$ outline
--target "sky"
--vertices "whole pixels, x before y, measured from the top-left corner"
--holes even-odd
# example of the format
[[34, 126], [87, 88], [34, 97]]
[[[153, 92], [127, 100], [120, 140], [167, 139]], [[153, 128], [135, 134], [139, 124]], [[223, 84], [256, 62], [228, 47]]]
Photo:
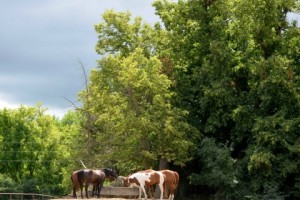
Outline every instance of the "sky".
[[[74, 107], [68, 100], [80, 106], [80, 102], [77, 101], [77, 94], [85, 87], [84, 78], [80, 63], [84, 65], [87, 73], [97, 65], [97, 60], [102, 59], [95, 51], [95, 46], [98, 40], [94, 25], [100, 23], [102, 19], [101, 16], [107, 9], [113, 9], [116, 11], [127, 11], [131, 12], [133, 16], [140, 16], [147, 22], [151, 24], [159, 20], [152, 5], [153, 0], [6, 0], [2, 0], [0, 5], [0, 109], [7, 108], [17, 108], [21, 105], [32, 106], [42, 103], [43, 107], [48, 109], [47, 113], [61, 118], [68, 111]], [[291, 15], [290, 19], [299, 19], [299, 15]]]
[[95, 51], [95, 46], [98, 40], [94, 25], [100, 23], [102, 14], [108, 9], [113, 9], [116, 11], [127, 11], [131, 12], [133, 16], [141, 16], [146, 22], [151, 24], [159, 20], [152, 5], [153, 0], [25, 0], [9, 0], [0, 2], [0, 109], [7, 108], [17, 108], [21, 105], [30, 106], [36, 106], [38, 103], [42, 103], [43, 107], [48, 109], [47, 113], [61, 118], [68, 111], [74, 107], [68, 100], [78, 105], [81, 103], [77, 101], [77, 94], [85, 87], [84, 82], [84, 77], [80, 63], [82, 63], [86, 70], [88, 72], [97, 65], [97, 60], [102, 59]]

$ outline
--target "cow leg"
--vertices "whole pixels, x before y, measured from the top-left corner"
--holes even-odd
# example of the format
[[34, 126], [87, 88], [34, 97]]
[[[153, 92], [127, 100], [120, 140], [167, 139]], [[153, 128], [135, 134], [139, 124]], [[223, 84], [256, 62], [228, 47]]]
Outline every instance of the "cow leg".
[[100, 198], [100, 193], [104, 183], [104, 181], [102, 181], [98, 186], [98, 196], [97, 194], [98, 198]]
[[101, 188], [102, 188], [100, 184], [97, 186], [97, 197], [100, 198], [100, 196]]
[[160, 195], [160, 200], [164, 199], [163, 198], [163, 194], [164, 190], [163, 188], [163, 184], [160, 183], [159, 186], [161, 194]]
[[166, 184], [166, 183], [163, 184], [164, 188], [164, 199], [168, 198], [168, 190]]
[[82, 200], [83, 198], [83, 192], [82, 194], [83, 190], [83, 186], [80, 186], [81, 196]]
[[174, 194], [171, 195], [171, 200], [175, 199], [174, 198]]
[[149, 199], [147, 198], [147, 194], [144, 187], [142, 188], [145, 198], [145, 200]]
[[76, 191], [76, 187], [74, 185], [73, 190], [73, 197], [76, 198], [77, 198]]
[[141, 186], [139, 186], [139, 199], [141, 199], [141, 193], [142, 191]]
[[172, 194], [170, 192], [168, 200], [171, 200], [172, 198]]
[[93, 185], [92, 196], [96, 196], [98, 192], [98, 184], [94, 184], [96, 185]]
[[[142, 190], [144, 194], [146, 200], [147, 200], [147, 195], [145, 190], [145, 186], [144, 185], [140, 185], [140, 187]], [[141, 198], [141, 197], [140, 196], [140, 198]]]
[[89, 184], [86, 184], [85, 186], [86, 198], [88, 198], [88, 188]]
[[167, 199], [172, 200], [174, 197], [174, 192], [175, 190], [173, 186], [170, 186], [169, 191], [169, 198]]
[[154, 185], [150, 186], [149, 187], [149, 192], [151, 196], [150, 197], [150, 198], [155, 199]]
[[79, 186], [81, 194], [81, 198], [83, 199], [83, 193], [82, 192], [83, 188], [83, 184], [80, 182], [79, 181]]

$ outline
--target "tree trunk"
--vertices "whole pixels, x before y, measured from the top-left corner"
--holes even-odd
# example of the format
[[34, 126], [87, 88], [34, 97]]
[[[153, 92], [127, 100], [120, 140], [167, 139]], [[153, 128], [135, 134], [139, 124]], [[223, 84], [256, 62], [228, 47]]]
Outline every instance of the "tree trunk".
[[159, 170], [163, 170], [168, 168], [168, 163], [166, 158], [165, 157], [161, 157], [159, 163]]

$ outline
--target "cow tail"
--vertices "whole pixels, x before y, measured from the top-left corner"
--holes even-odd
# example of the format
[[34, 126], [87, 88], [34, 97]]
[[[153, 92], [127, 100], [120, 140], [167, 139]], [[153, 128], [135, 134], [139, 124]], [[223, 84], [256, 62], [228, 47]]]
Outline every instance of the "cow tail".
[[179, 174], [176, 172], [174, 172], [175, 178], [174, 182], [175, 190], [178, 186], [179, 182]]
[[79, 185], [78, 180], [77, 173], [72, 173], [71, 178], [73, 185], [75, 190], [79, 189]]

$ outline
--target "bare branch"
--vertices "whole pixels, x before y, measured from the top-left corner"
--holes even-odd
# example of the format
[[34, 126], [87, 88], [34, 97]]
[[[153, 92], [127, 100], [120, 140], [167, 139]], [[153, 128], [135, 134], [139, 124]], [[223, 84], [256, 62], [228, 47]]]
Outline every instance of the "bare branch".
[[77, 106], [76, 105], [74, 102], [69, 99], [65, 97], [62, 97], [74, 106], [72, 107], [75, 107], [77, 109], [82, 109]]
[[80, 60], [79, 63], [82, 69], [84, 76], [85, 81], [85, 85], [87, 93], [88, 95], [88, 80], [86, 72], [84, 65]]
[[87, 168], [83, 162], [84, 161], [80, 160], [79, 161], [84, 168], [86, 169]]

